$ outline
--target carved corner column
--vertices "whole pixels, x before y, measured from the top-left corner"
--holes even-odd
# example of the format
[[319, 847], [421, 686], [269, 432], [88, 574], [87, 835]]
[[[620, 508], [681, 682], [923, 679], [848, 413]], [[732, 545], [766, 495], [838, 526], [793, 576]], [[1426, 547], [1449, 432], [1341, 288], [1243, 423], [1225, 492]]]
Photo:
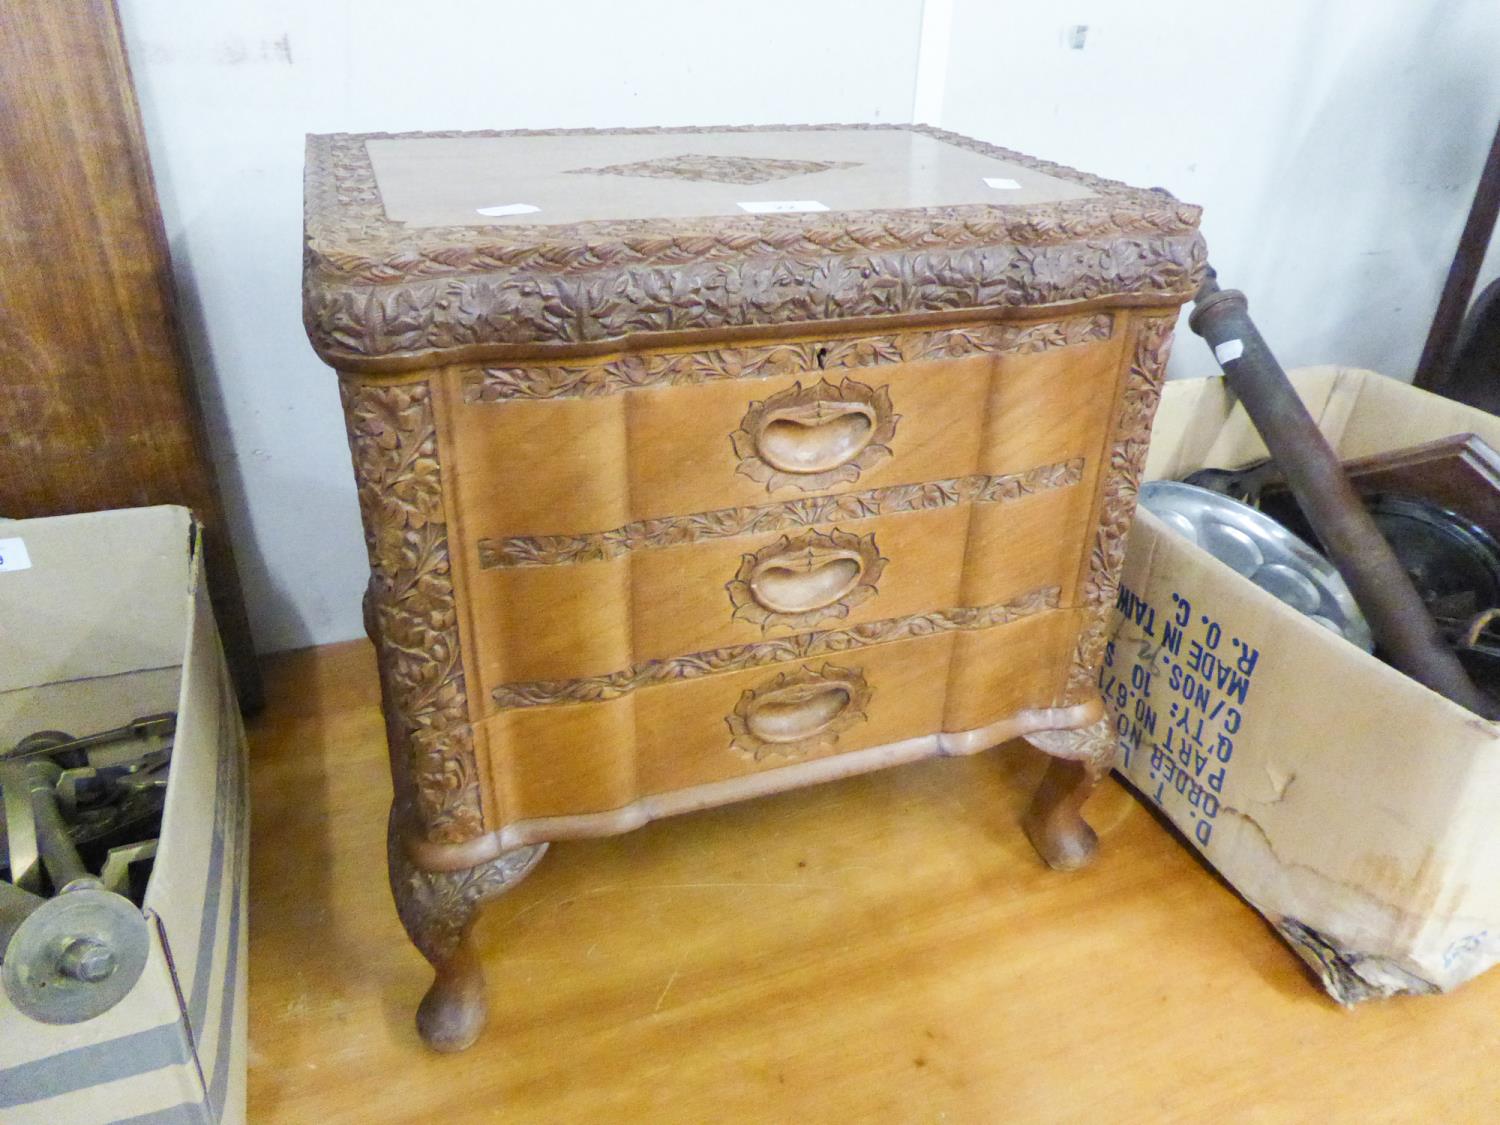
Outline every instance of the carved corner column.
[[395, 796], [388, 829], [388, 870], [398, 913], [409, 937], [435, 969], [436, 979], [419, 1006], [416, 1025], [424, 1040], [436, 1050], [462, 1050], [478, 1037], [487, 1016], [484, 979], [469, 935], [480, 904], [512, 887], [538, 863], [547, 845], [526, 847], [447, 870], [421, 864], [483, 836], [486, 831], [462, 657], [442, 490], [442, 478], [431, 387], [427, 382], [363, 382], [346, 375], [340, 383], [371, 569], [364, 605], [365, 626], [376, 649]]
[[[1170, 315], [1148, 315], [1137, 321], [1130, 365], [1115, 425], [1105, 492], [1101, 502], [1098, 527], [1083, 588], [1084, 621], [1064, 691], [1064, 705], [1074, 706], [1099, 700], [1098, 677], [1107, 638], [1108, 620], [1116, 601], [1126, 547], [1177, 317], [1175, 311]], [[1053, 868], [1068, 870], [1087, 865], [1097, 850], [1097, 836], [1081, 815], [1082, 807], [1114, 761], [1114, 738], [1106, 718], [1101, 718], [1089, 726], [1073, 730], [1037, 732], [1026, 739], [1053, 759], [1024, 819], [1025, 830], [1042, 858]]]

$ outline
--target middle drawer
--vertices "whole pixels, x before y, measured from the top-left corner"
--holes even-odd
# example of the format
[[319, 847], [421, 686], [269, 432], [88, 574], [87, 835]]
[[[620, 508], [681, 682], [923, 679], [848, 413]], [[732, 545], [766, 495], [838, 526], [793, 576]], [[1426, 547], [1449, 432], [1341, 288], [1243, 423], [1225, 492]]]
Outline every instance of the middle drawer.
[[[487, 712], [505, 705], [508, 697], [536, 683], [627, 673], [645, 663], [967, 606], [1001, 605], [1045, 589], [1055, 590], [1055, 604], [1070, 605], [1083, 547], [1094, 474], [1081, 461], [1000, 483], [1001, 495], [969, 497], [941, 507], [707, 539], [679, 546], [641, 547], [604, 560], [518, 566], [519, 556], [487, 557], [487, 564], [470, 571], [468, 599], [477, 666]], [[982, 478], [994, 490], [997, 478]]]

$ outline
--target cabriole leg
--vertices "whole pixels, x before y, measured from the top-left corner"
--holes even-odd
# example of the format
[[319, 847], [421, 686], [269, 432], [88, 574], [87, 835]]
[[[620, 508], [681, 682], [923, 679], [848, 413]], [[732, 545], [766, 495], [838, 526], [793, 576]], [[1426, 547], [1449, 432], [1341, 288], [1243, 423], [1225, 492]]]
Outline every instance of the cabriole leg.
[[1114, 744], [1108, 721], [1102, 718], [1087, 727], [1070, 730], [1035, 732], [1026, 740], [1053, 758], [1022, 821], [1025, 832], [1042, 858], [1054, 869], [1073, 870], [1089, 864], [1097, 849], [1097, 835], [1081, 815], [1081, 809], [1113, 762]]
[[482, 966], [472, 940], [472, 929], [480, 906], [518, 883], [538, 862], [547, 848], [546, 843], [519, 848], [464, 870], [432, 872], [414, 866], [402, 841], [397, 811], [393, 809], [388, 831], [388, 857], [391, 885], [400, 919], [410, 939], [435, 970], [435, 980], [417, 1008], [416, 1023], [421, 1038], [432, 1049], [443, 1052], [458, 1052], [475, 1043], [487, 1020], [488, 1006]]

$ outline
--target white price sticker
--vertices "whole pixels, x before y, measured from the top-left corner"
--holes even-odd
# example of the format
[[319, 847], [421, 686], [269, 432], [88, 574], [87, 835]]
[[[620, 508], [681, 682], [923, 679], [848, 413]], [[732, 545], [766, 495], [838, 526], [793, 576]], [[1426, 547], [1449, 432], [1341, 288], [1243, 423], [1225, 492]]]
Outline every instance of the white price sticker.
[[1020, 190], [1021, 184], [1014, 179], [985, 177], [983, 181], [986, 185], [993, 189], [1002, 190]]
[[513, 203], [501, 205], [477, 208], [477, 213], [486, 217], [500, 217], [536, 213], [542, 210], [537, 206], [524, 203]]
[[1222, 342], [1214, 348], [1214, 353], [1217, 360], [1221, 365], [1240, 358], [1243, 354], [1244, 348], [1242, 340], [1236, 338]]
[[820, 212], [830, 210], [825, 204], [814, 200], [784, 200], [786, 201], [741, 202], [737, 205], [747, 213], [758, 214], [810, 212]]
[[20, 538], [0, 539], [0, 572], [15, 571], [28, 569], [32, 566], [24, 541]]

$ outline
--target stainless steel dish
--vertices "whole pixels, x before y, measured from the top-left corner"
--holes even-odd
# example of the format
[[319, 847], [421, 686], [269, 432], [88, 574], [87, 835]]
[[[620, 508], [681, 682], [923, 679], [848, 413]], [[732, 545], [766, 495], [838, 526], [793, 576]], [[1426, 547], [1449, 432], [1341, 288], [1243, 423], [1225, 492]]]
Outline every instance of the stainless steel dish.
[[1290, 532], [1254, 508], [1214, 491], [1174, 481], [1156, 481], [1143, 485], [1139, 503], [1176, 532], [1275, 597], [1368, 652], [1374, 648], [1371, 632], [1341, 576], [1330, 562]]

